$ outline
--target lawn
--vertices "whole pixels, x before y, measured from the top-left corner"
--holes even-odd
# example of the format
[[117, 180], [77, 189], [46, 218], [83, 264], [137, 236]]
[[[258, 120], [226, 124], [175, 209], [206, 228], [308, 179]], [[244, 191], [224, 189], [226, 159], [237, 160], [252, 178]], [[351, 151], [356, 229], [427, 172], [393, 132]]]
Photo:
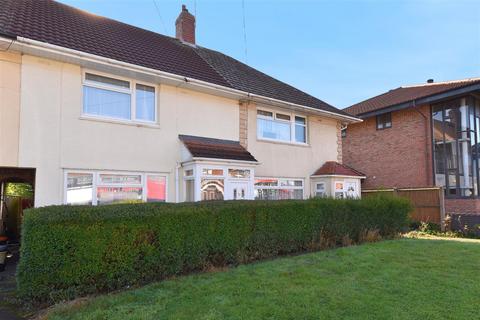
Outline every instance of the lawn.
[[47, 319], [473, 319], [479, 317], [478, 306], [480, 302], [480, 242], [416, 239], [403, 239], [381, 242], [289, 257], [234, 268], [227, 271], [187, 276], [157, 283], [133, 290], [97, 297], [73, 304], [55, 306], [46, 316]]

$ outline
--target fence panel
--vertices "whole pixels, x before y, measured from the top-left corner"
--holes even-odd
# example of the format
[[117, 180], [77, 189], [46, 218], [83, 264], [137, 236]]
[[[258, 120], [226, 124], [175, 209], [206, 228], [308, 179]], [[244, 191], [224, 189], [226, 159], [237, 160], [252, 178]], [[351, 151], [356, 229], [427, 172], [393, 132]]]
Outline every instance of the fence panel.
[[406, 198], [410, 200], [414, 208], [410, 215], [413, 220], [418, 221], [430, 222], [443, 225], [444, 213], [444, 208], [443, 191], [441, 188], [434, 187], [430, 188], [411, 188], [377, 189], [371, 190], [373, 189], [362, 190], [362, 197], [366, 197], [381, 194], [393, 195]]

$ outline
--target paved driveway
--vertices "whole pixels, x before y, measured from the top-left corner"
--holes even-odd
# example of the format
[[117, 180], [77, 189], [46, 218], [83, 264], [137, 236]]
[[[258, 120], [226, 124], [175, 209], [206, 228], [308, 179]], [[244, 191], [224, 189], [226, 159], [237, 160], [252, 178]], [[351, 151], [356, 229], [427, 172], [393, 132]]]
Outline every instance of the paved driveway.
[[13, 257], [8, 259], [5, 271], [0, 272], [0, 320], [13, 320], [24, 319], [20, 316], [16, 314], [20, 311], [15, 309], [15, 305], [14, 294], [16, 289], [16, 285], [15, 274], [17, 262], [19, 257], [18, 248], [13, 248]]

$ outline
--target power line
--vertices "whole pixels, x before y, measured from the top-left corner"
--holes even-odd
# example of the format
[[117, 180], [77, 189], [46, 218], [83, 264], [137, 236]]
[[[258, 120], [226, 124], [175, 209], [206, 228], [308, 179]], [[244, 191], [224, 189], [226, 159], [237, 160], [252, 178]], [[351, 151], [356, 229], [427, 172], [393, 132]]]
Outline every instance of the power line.
[[243, 28], [244, 38], [245, 56], [245, 63], [248, 63], [247, 40], [246, 27], [245, 10], [245, 2], [246, 1], [242, 0], [242, 5], [243, 23]]
[[159, 17], [164, 30], [164, 33], [167, 34], [167, 29], [162, 17], [158, 6], [157, 5], [156, 1], [154, 0], [152, 0], [154, 5], [156, 9], [156, 11]]
[[195, 27], [196, 29], [198, 25], [197, 20], [198, 20], [197, 15], [197, 4], [196, 0], [194, 0], [194, 9], [195, 23]]

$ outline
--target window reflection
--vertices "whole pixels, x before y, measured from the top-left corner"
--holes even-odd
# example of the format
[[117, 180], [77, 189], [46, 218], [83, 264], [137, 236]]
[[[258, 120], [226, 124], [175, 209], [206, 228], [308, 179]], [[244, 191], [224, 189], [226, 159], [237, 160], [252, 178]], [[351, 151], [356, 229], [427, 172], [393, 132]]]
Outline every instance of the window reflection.
[[224, 180], [222, 179], [202, 179], [201, 182], [201, 193], [202, 201], [209, 200], [223, 200], [224, 198]]
[[478, 109], [478, 102], [476, 107], [473, 98], [461, 98], [440, 104], [434, 105], [432, 111], [433, 135], [434, 162], [435, 168], [435, 180], [437, 185], [445, 187], [447, 196], [452, 197], [469, 197], [478, 195], [478, 161], [477, 153], [479, 122], [480, 113]]

